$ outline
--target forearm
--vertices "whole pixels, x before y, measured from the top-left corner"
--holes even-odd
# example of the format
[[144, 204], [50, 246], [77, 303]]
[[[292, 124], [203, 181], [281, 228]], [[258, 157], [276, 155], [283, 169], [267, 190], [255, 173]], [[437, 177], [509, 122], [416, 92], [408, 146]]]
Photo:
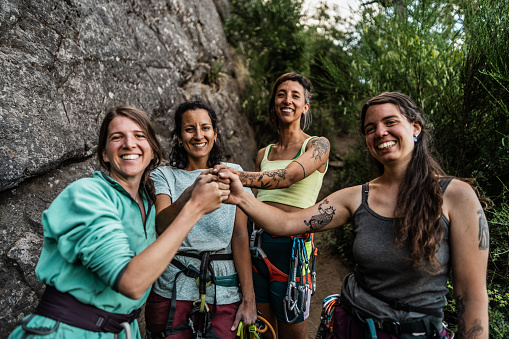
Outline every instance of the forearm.
[[246, 230], [245, 234], [233, 234], [232, 241], [232, 247], [233, 259], [239, 279], [243, 300], [254, 305], [255, 301], [254, 290], [252, 276], [251, 255], [249, 249], [249, 242], [248, 235]]
[[487, 339], [489, 336], [488, 302], [488, 296], [486, 295], [479, 298], [470, 299], [468, 298], [463, 298], [460, 296], [456, 296], [456, 305], [458, 320], [458, 338], [461, 339], [473, 338], [480, 339]]
[[167, 228], [176, 218], [190, 197], [190, 193], [189, 195], [186, 189], [178, 199], [162, 210], [156, 215], [156, 231], [158, 235], [162, 234]]
[[171, 224], [158, 238], [157, 240], [136, 256], [130, 261], [119, 283], [119, 292], [130, 298], [135, 299], [141, 298], [143, 294], [155, 281], [164, 271], [174, 256], [183, 241], [191, 229], [200, 219], [203, 213], [197, 212], [193, 204], [186, 204]]
[[253, 188], [263, 189], [267, 189], [288, 188], [293, 182], [290, 180], [287, 169], [280, 169], [278, 170], [267, 171], [259, 172], [239, 172], [239, 178], [243, 185], [243, 186]]

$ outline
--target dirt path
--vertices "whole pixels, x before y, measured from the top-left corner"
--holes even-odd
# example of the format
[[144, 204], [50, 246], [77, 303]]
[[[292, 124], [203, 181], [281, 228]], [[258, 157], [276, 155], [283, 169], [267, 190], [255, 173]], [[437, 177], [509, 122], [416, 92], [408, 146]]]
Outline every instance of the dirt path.
[[316, 263], [317, 290], [314, 296], [312, 296], [310, 310], [310, 314], [308, 322], [308, 338], [315, 338], [319, 326], [322, 304], [323, 299], [329, 295], [333, 294], [340, 293], [343, 278], [351, 271], [343, 266], [337, 255], [328, 250], [320, 240], [321, 234], [319, 233], [315, 235], [315, 243], [318, 248], [318, 255]]

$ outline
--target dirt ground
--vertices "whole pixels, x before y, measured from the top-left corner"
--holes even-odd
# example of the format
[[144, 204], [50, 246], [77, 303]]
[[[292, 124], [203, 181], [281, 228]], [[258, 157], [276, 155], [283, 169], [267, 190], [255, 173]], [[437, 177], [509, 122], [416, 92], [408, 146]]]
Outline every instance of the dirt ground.
[[316, 262], [317, 292], [311, 297], [310, 314], [308, 321], [308, 338], [315, 338], [319, 326], [322, 304], [324, 298], [332, 294], [340, 293], [343, 278], [351, 271], [343, 266], [337, 255], [333, 254], [320, 240], [321, 234], [319, 233], [315, 235], [315, 244], [318, 249], [318, 254]]

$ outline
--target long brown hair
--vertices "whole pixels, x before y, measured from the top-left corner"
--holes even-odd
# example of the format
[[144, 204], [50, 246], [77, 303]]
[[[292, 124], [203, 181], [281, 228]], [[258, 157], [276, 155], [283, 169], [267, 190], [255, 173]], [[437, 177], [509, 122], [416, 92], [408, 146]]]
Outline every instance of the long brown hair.
[[144, 133], [151, 148], [154, 154], [154, 159], [152, 159], [147, 167], [144, 171], [140, 184], [140, 188], [146, 187], [150, 198], [155, 202], [155, 190], [153, 182], [149, 175], [151, 170], [155, 169], [159, 165], [162, 158], [162, 152], [160, 144], [156, 137], [156, 135], [152, 124], [146, 113], [134, 107], [126, 105], [121, 105], [109, 109], [104, 117], [100, 128], [97, 152], [98, 160], [102, 167], [110, 171], [111, 167], [110, 163], [103, 160], [103, 155], [106, 145], [109, 125], [114, 118], [120, 116], [126, 117], [137, 123]]
[[[365, 134], [363, 128], [367, 111], [370, 106], [391, 103], [397, 106], [401, 114], [411, 123], [415, 122], [421, 125], [422, 129], [414, 145], [412, 157], [399, 188], [397, 203], [394, 214], [396, 219], [396, 245], [410, 244], [411, 252], [411, 259], [414, 267], [423, 266], [423, 261], [427, 259], [435, 271], [439, 270], [441, 265], [437, 258], [437, 253], [444, 234], [444, 230], [440, 223], [443, 199], [440, 183], [440, 178], [446, 175], [431, 153], [431, 136], [428, 130], [424, 119], [415, 103], [406, 95], [396, 92], [385, 92], [368, 100], [362, 108], [361, 121], [361, 132]], [[374, 160], [381, 175], [384, 169], [382, 164]]]

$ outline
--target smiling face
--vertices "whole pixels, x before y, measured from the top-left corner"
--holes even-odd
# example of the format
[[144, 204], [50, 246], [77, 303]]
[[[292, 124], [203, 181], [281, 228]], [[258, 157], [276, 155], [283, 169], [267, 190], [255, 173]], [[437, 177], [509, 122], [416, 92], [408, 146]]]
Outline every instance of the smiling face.
[[402, 115], [398, 107], [391, 103], [384, 103], [371, 106], [367, 109], [363, 127], [366, 138], [367, 145], [373, 157], [385, 166], [392, 164], [404, 165], [408, 164], [411, 158], [414, 147], [414, 142], [413, 137], [419, 135], [421, 131], [421, 125], [416, 122], [410, 123], [406, 117]]
[[105, 147], [102, 153], [103, 161], [109, 164], [110, 170], [109, 175], [118, 182], [139, 183], [144, 172], [147, 167], [154, 158], [154, 154], [145, 134], [138, 124], [132, 120], [124, 116], [116, 116], [109, 124]]
[[191, 170], [203, 168], [207, 168], [207, 162], [217, 136], [217, 132], [214, 128], [210, 117], [207, 111], [203, 109], [197, 109], [195, 110], [187, 110], [182, 116], [182, 127], [178, 140], [186, 150], [189, 161], [189, 165], [188, 169]]
[[283, 123], [291, 123], [296, 121], [300, 124], [301, 115], [306, 113], [310, 105], [305, 103], [305, 92], [303, 87], [299, 82], [288, 80], [279, 85], [276, 91], [276, 95], [274, 100], [276, 113], [279, 120]]

